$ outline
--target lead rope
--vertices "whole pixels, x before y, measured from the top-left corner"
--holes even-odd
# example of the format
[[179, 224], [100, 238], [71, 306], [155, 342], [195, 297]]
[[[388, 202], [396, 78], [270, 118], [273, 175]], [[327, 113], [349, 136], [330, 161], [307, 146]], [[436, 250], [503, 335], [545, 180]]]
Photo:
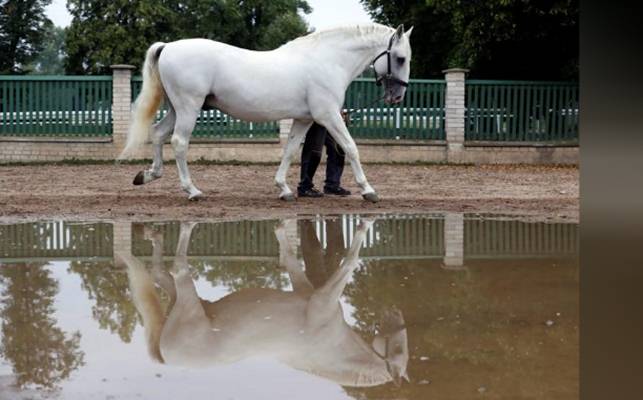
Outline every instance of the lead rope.
[[382, 95], [382, 96], [377, 98], [373, 101], [369, 103], [364, 107], [360, 107], [356, 108], [346, 109], [347, 118], [350, 122], [351, 121], [350, 117], [352, 113], [359, 109], [363, 110], [364, 109], [370, 107], [384, 99], [386, 97], [386, 93]]

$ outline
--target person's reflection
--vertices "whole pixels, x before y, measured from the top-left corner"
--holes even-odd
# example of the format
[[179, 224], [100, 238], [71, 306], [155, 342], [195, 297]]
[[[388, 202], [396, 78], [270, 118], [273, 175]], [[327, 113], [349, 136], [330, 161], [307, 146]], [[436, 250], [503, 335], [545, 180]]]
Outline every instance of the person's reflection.
[[341, 219], [336, 218], [325, 220], [326, 230], [326, 242], [327, 246], [325, 252], [320, 241], [317, 236], [315, 222], [311, 220], [299, 220], [299, 227], [301, 235], [301, 251], [305, 266], [305, 272], [306, 276], [314, 288], [320, 288], [338, 268], [345, 253], [344, 238]]
[[[285, 220], [276, 227], [275, 234], [279, 244], [279, 263], [288, 273], [294, 290], [290, 292], [265, 288], [248, 288], [235, 291], [214, 302], [206, 301], [199, 297], [188, 265], [187, 252], [193, 224], [182, 223], [172, 272], [168, 273], [163, 266], [161, 235], [151, 235], [153, 243], [153, 273], [148, 273], [141, 261], [127, 253], [115, 255], [127, 265], [132, 296], [135, 305], [142, 317], [149, 352], [153, 359], [163, 363], [197, 367], [235, 362], [245, 358], [260, 355], [271, 356], [294, 368], [334, 381], [344, 386], [373, 386], [393, 381], [398, 385], [403, 377], [407, 379], [408, 348], [404, 321], [400, 312], [396, 310], [385, 313], [382, 323], [383, 331], [377, 333], [372, 344], [368, 344], [345, 322], [339, 299], [359, 262], [359, 252], [372, 221], [362, 221], [355, 231], [349, 250], [344, 251], [340, 220], [332, 224], [327, 236], [327, 249], [324, 253], [311, 222], [302, 223], [301, 242], [303, 255], [309, 264], [305, 273], [286, 232], [296, 230], [295, 220]], [[165, 313], [154, 284], [164, 290], [171, 299]]]

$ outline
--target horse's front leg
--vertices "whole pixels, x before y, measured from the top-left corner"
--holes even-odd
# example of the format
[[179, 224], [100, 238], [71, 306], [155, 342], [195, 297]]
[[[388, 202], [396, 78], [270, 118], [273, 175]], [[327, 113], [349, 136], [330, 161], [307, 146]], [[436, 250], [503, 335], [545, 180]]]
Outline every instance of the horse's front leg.
[[310, 328], [317, 329], [326, 324], [337, 314], [339, 303], [339, 299], [354, 270], [359, 266], [359, 252], [365, 240], [367, 232], [373, 224], [373, 220], [362, 220], [355, 233], [350, 247], [345, 257], [340, 266], [328, 279], [323, 285], [315, 290], [309, 301], [307, 308], [307, 322]]
[[366, 178], [360, 162], [359, 155], [355, 142], [351, 136], [339, 112], [326, 114], [321, 118], [315, 120], [326, 128], [331, 135], [344, 151], [351, 164], [357, 185], [361, 188], [361, 193], [364, 199], [374, 203], [380, 200], [374, 189], [371, 187]]
[[279, 198], [286, 201], [294, 201], [295, 197], [286, 182], [286, 174], [290, 165], [300, 146], [308, 130], [312, 124], [312, 121], [300, 120], [294, 120], [282, 158], [281, 162], [275, 177], [275, 184], [280, 190]]

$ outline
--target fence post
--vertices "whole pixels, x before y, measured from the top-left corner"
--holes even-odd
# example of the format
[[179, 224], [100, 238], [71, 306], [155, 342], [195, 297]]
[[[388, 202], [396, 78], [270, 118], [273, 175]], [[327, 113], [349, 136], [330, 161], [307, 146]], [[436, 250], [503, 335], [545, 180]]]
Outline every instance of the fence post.
[[[132, 254], [132, 223], [129, 221], [117, 220], [113, 222], [113, 254], [114, 256], [119, 252], [130, 255]], [[114, 258], [114, 262], [116, 266], [116, 258]]]
[[112, 89], [112, 124], [113, 128], [112, 137], [116, 152], [115, 157], [119, 154], [124, 147], [126, 142], [130, 119], [132, 99], [131, 98], [131, 81], [132, 71], [136, 68], [131, 65], [119, 64], [110, 66], [113, 72]]
[[454, 270], [463, 269], [464, 251], [464, 217], [462, 213], [446, 213], [445, 217], [444, 226], [445, 254], [443, 261], [445, 269], [452, 269]]
[[464, 150], [465, 114], [465, 76], [469, 69], [455, 68], [443, 70], [445, 75], [446, 85], [445, 114], [445, 126], [447, 146], [447, 162], [453, 162], [457, 163], [462, 161], [462, 154]]

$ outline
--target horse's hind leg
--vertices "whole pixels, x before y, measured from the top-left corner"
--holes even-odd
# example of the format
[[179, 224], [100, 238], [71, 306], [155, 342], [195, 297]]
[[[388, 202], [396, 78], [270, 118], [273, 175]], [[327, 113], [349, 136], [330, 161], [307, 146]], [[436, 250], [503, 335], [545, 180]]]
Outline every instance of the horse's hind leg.
[[191, 133], [195, 126], [197, 117], [200, 110], [200, 105], [192, 107], [185, 107], [176, 110], [176, 121], [173, 135], [171, 141], [173, 147], [182, 189], [188, 194], [190, 200], [197, 200], [203, 196], [202, 192], [195, 187], [191, 179], [187, 163], [187, 154]]
[[280, 199], [287, 201], [294, 201], [295, 197], [286, 182], [286, 173], [300, 145], [305, 137], [306, 133], [312, 124], [312, 121], [298, 120], [294, 120], [282, 158], [281, 162], [275, 177], [275, 184], [280, 190]]
[[148, 239], [152, 241], [152, 275], [156, 284], [164, 290], [168, 295], [170, 299], [168, 310], [172, 308], [176, 299], [176, 290], [173, 277], [171, 275], [164, 267], [163, 253], [164, 245], [163, 232], [156, 227], [146, 227], [145, 236]]
[[163, 119], [153, 126], [151, 138], [153, 144], [154, 154], [153, 162], [150, 169], [139, 172], [134, 179], [133, 184], [138, 185], [144, 184], [160, 178], [163, 172], [163, 144], [174, 128], [176, 117], [174, 109], [170, 104], [167, 114], [163, 118]]

